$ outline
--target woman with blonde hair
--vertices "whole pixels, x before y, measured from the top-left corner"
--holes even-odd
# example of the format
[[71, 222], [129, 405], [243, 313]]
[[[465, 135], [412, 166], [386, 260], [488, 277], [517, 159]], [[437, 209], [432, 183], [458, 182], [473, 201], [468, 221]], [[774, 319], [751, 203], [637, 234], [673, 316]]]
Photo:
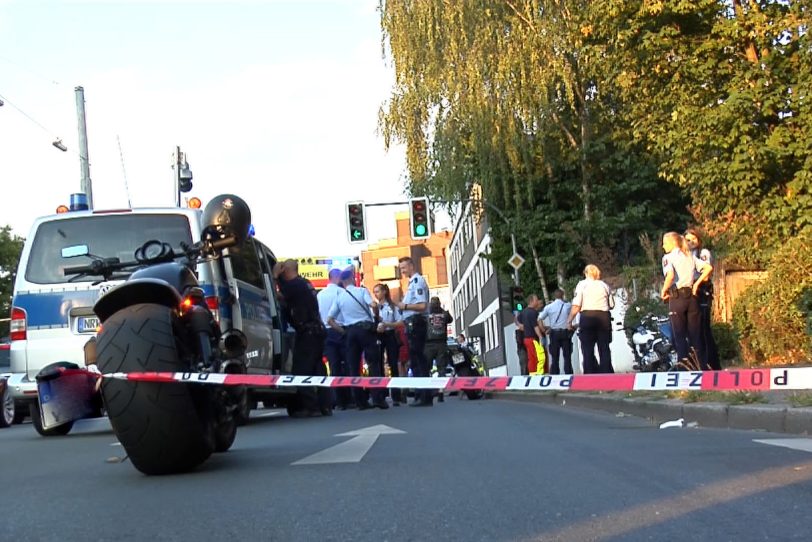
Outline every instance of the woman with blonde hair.
[[671, 322], [675, 346], [679, 360], [684, 365], [692, 366], [689, 355], [693, 350], [701, 370], [707, 370], [708, 366], [701, 336], [701, 318], [697, 295], [700, 284], [706, 280], [712, 271], [712, 266], [693, 256], [683, 236], [676, 232], [669, 232], [663, 235], [662, 247], [665, 254], [662, 260], [663, 273], [665, 278], [660, 297], [669, 303], [669, 315]]
[[[585, 280], [580, 281], [576, 287], [571, 311], [567, 321], [567, 327], [573, 330], [572, 321], [580, 312], [579, 335], [581, 347], [583, 370], [584, 374], [597, 373], [613, 373], [610, 346], [612, 330], [611, 326], [610, 309], [614, 307], [613, 298], [609, 286], [601, 280], [601, 273], [599, 267], [589, 263], [584, 270]], [[598, 349], [600, 364], [596, 361], [595, 354], [596, 344]]]

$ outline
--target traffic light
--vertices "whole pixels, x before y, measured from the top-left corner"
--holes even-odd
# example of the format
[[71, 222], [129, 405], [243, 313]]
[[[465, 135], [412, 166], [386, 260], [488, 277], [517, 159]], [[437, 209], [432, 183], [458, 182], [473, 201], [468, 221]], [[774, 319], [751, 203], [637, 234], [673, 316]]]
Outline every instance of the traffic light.
[[426, 239], [430, 237], [431, 233], [429, 208], [428, 207], [428, 198], [425, 197], [411, 198], [409, 202], [410, 216], [410, 226], [411, 238], [417, 240]]
[[511, 292], [511, 302], [512, 310], [517, 311], [521, 311], [526, 307], [525, 301], [525, 297], [523, 288], [519, 286], [513, 286]]
[[365, 214], [364, 204], [361, 202], [352, 202], [346, 204], [346, 211], [349, 239], [350, 243], [358, 243], [366, 241]]
[[178, 188], [180, 192], [185, 193], [191, 191], [193, 186], [192, 182], [193, 176], [192, 172], [184, 158], [183, 162], [179, 163], [178, 178]]

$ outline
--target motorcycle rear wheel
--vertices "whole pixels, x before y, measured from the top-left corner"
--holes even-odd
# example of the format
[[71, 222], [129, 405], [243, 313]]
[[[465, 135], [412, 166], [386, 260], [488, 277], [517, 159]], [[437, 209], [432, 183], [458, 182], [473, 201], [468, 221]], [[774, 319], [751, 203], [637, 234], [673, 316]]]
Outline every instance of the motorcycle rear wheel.
[[[135, 467], [144, 474], [157, 475], [184, 472], [194, 469], [210, 456], [215, 446], [210, 420], [202, 419], [200, 405], [208, 396], [207, 390], [192, 388], [189, 384], [142, 382], [104, 379], [101, 390], [107, 412], [115, 433]], [[189, 370], [179, 358], [176, 327], [178, 323], [171, 308], [154, 304], [137, 304], [122, 309], [106, 320], [98, 337], [97, 362], [102, 373], [116, 372], [157, 371], [179, 372]]]

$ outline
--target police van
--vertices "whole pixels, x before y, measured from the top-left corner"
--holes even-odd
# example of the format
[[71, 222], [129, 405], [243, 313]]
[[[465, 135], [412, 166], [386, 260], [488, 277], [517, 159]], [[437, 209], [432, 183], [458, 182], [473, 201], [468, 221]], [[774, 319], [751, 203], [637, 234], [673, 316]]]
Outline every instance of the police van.
[[[199, 201], [195, 208], [144, 208], [113, 210], [70, 210], [36, 219], [24, 244], [14, 287], [10, 327], [10, 386], [16, 407], [22, 412], [29, 411], [36, 430], [45, 435], [54, 434], [43, 428], [38, 409], [36, 375], [45, 367], [56, 362], [69, 362], [85, 366], [85, 344], [98, 333], [99, 321], [92, 309], [101, 294], [127, 279], [126, 275], [114, 276], [107, 282], [96, 276], [65, 276], [64, 268], [88, 264], [96, 258], [118, 258], [122, 261], [132, 260], [134, 251], [147, 241], [159, 240], [175, 247], [192, 244], [201, 237], [201, 213]], [[197, 264], [196, 272], [208, 304], [223, 330], [236, 329], [244, 332], [248, 342], [245, 358], [248, 374], [277, 374], [290, 372], [289, 350], [272, 272], [276, 258], [270, 249], [251, 235], [241, 246], [228, 249], [224, 258]], [[247, 405], [254, 406], [257, 398], [277, 397], [282, 405], [291, 392], [283, 389], [252, 389]], [[71, 429], [60, 426], [54, 429], [63, 434]]]

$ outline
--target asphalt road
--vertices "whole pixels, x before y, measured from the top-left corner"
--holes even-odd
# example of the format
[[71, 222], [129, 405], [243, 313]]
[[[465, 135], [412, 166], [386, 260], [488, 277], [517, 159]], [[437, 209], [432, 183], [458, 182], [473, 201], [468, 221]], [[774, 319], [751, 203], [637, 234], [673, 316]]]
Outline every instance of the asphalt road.
[[[129, 462], [111, 463], [108, 458], [124, 455], [105, 420], [84, 420], [66, 437], [40, 438], [29, 424], [0, 430], [0, 536], [6, 540], [377, 540], [702, 540], [812, 540], [812, 453], [754, 442], [788, 436], [729, 430], [691, 429], [660, 429], [640, 419], [503, 400], [474, 401], [451, 399], [434, 407], [338, 412], [334, 417], [294, 420], [277, 411], [254, 411], [259, 417], [240, 430], [233, 450], [213, 457], [193, 474], [149, 478], [138, 473]], [[333, 464], [291, 464], [356, 437], [335, 435], [381, 424], [406, 433], [381, 435], [360, 462]]]

